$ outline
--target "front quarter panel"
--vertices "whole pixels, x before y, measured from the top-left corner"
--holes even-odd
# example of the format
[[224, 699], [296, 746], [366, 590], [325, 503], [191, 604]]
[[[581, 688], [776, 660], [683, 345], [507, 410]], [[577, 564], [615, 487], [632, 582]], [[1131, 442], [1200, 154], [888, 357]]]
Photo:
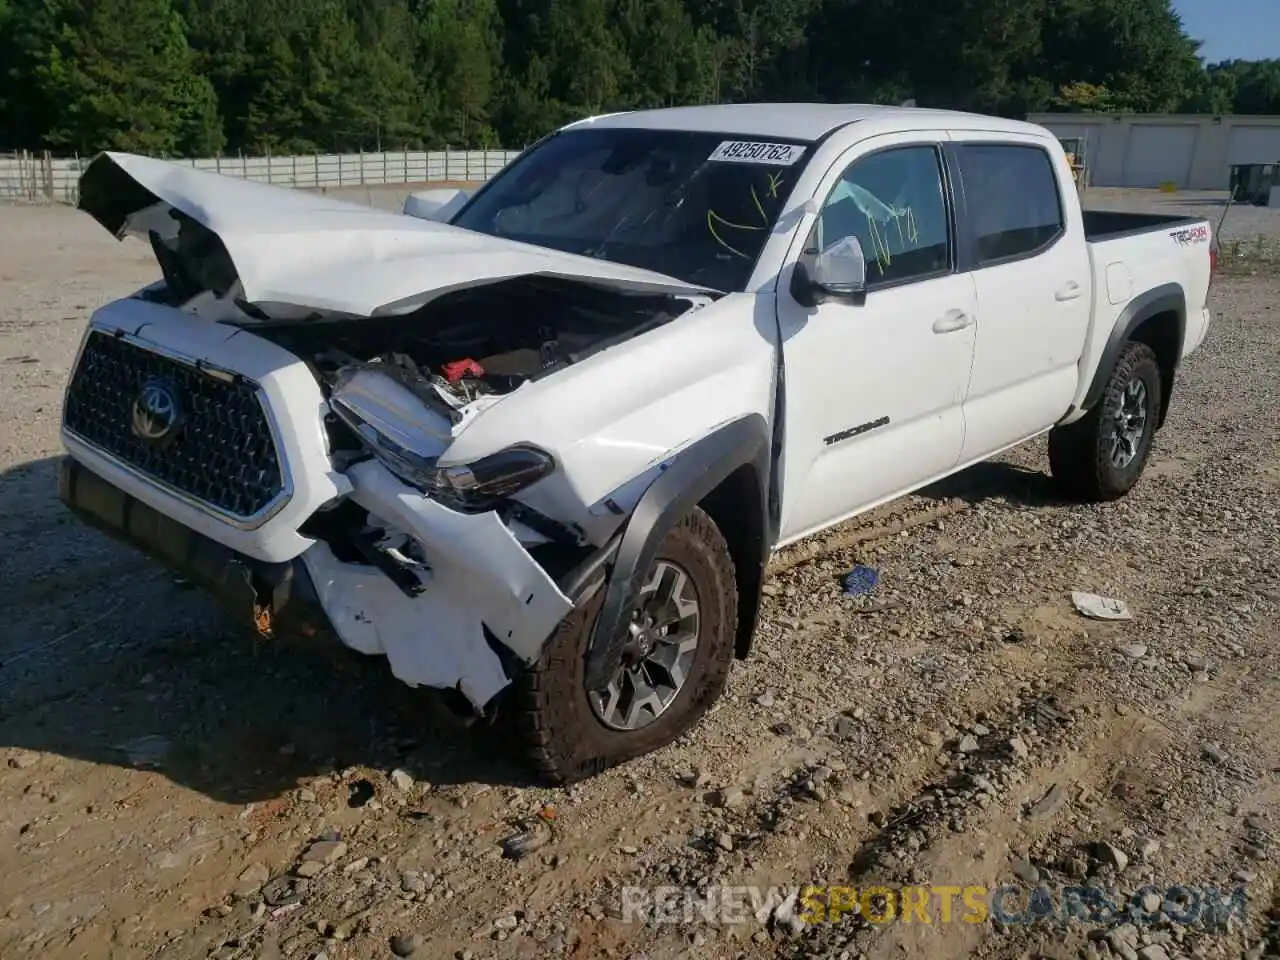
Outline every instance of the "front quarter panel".
[[644, 491], [646, 471], [655, 474], [674, 454], [728, 422], [754, 413], [772, 423], [777, 339], [772, 295], [739, 293], [726, 296], [630, 342], [602, 352], [547, 379], [526, 384], [483, 412], [459, 435], [439, 462], [443, 465], [468, 463], [517, 442], [531, 443], [551, 453], [558, 470], [519, 495], [527, 505], [557, 519], [578, 524], [597, 545], [612, 532]]

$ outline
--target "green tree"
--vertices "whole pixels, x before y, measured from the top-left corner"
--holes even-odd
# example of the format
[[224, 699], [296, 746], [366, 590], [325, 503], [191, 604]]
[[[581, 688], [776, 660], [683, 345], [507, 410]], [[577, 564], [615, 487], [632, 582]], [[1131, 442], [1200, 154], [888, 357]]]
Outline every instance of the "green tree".
[[405, 0], [348, 0], [348, 13], [355, 27], [355, 43], [349, 118], [350, 132], [361, 144], [373, 149], [398, 148], [408, 145], [419, 146], [425, 142], [430, 118], [422, 97], [421, 79], [417, 71], [418, 51], [417, 37], [418, 23]]
[[1235, 112], [1238, 89], [1238, 77], [1234, 72], [1210, 67], [1200, 76], [1191, 93], [1182, 106], [1182, 110], [1193, 113], [1226, 114]]
[[563, 105], [551, 97], [551, 76], [545, 60], [541, 56], [532, 55], [525, 62], [523, 69], [505, 74], [499, 89], [496, 118], [501, 142], [507, 145], [523, 145], [534, 141], [562, 124], [565, 114]]
[[348, 17], [344, 0], [280, 0], [275, 6], [276, 18], [260, 18], [263, 8], [250, 11], [256, 27], [246, 32], [252, 65], [245, 114], [245, 144], [252, 152], [288, 153], [351, 149], [366, 138], [372, 150], [377, 131], [367, 127], [360, 102], [362, 64], [353, 21]]
[[170, 0], [49, 0], [36, 12], [30, 3], [23, 5], [31, 15], [19, 41], [18, 59], [26, 73], [20, 79], [40, 87], [29, 126], [39, 128], [40, 140], [49, 146], [89, 153], [103, 148], [169, 154], [193, 147], [207, 148], [222, 143], [216, 108], [207, 82], [193, 73], [193, 57], [186, 40], [185, 25]]
[[716, 37], [709, 27], [696, 27], [681, 0], [616, 0], [612, 17], [627, 68], [621, 75], [620, 98], [626, 106], [633, 108], [670, 106], [713, 99], [709, 82], [711, 58], [715, 55]]
[[486, 145], [497, 141], [491, 122], [494, 105], [501, 83], [501, 42], [502, 22], [495, 0], [430, 0], [420, 12], [419, 82], [416, 88], [431, 113], [435, 144]]
[[762, 99], [897, 103], [912, 97], [919, 103], [1018, 116], [1034, 110], [1280, 113], [1280, 61], [1202, 63], [1198, 43], [1187, 35], [1169, 0], [0, 0], [0, 146], [91, 150], [113, 147], [160, 153], [207, 153], [224, 144], [231, 149], [280, 152], [526, 143], [573, 119], [606, 111], [688, 103]]
[[1114, 93], [1107, 86], [1080, 81], [1064, 85], [1052, 99], [1051, 104], [1054, 109], [1066, 112], [1110, 112], [1117, 109], [1117, 100]]
[[[711, 61], [716, 71], [713, 84], [717, 92], [717, 99], [744, 100], [762, 98], [779, 82], [777, 67], [805, 45], [807, 28], [814, 13], [820, 9], [819, 0], [686, 0], [686, 5], [695, 23], [707, 25], [718, 40], [718, 51]], [[845, 38], [847, 55], [860, 47], [859, 38], [855, 35]]]
[[[8, 0], [0, 0], [0, 65], [8, 64], [8, 68], [0, 67], [0, 92], [0, 137], [6, 131], [10, 130], [14, 122], [11, 111], [11, 89], [14, 79], [12, 72], [17, 52], [12, 34], [14, 21], [13, 10]], [[0, 141], [1, 148], [4, 141]]]
[[1111, 109], [1133, 112], [1174, 112], [1193, 95], [1202, 72], [1196, 42], [1186, 35], [1168, 0], [1057, 0], [1048, 6], [1042, 30], [1045, 75], [1053, 81], [1056, 89], [1078, 81], [1108, 88], [1111, 94]]
[[559, 0], [551, 4], [547, 22], [547, 50], [552, 80], [552, 96], [566, 106], [566, 116], [599, 114], [618, 106], [622, 84], [628, 68], [619, 36], [611, 24], [610, 12], [606, 0]]
[[[1231, 112], [1246, 114], [1280, 114], [1280, 59], [1249, 62], [1236, 60], [1211, 65], [1207, 72], [1208, 77], [1231, 95]], [[1221, 109], [1213, 112], [1226, 112]]]

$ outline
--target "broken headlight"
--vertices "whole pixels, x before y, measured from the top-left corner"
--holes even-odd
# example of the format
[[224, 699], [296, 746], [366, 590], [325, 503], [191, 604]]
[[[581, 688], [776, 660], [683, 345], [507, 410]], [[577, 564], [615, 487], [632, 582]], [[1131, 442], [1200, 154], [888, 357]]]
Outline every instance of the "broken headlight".
[[550, 473], [554, 470], [554, 460], [543, 451], [526, 446], [508, 448], [468, 464], [442, 467], [416, 461], [413, 456], [387, 438], [372, 435], [367, 429], [360, 433], [366, 443], [384, 465], [401, 480], [423, 491], [436, 501], [453, 509], [470, 512], [489, 509]]
[[554, 470], [554, 460], [550, 455], [534, 447], [522, 445], [510, 447], [466, 465], [435, 468], [425, 489], [436, 499], [447, 506], [467, 510], [486, 509], [528, 487]]
[[403, 479], [434, 468], [435, 462], [452, 440], [451, 423], [427, 406], [412, 390], [380, 370], [353, 366], [339, 372], [329, 398], [330, 408], [392, 472]]
[[554, 461], [549, 454], [529, 446], [511, 447], [465, 465], [437, 467], [435, 461], [403, 446], [366, 422], [355, 429], [362, 441], [384, 466], [402, 481], [423, 491], [439, 502], [454, 509], [472, 511], [488, 509], [554, 471]]
[[343, 372], [330, 396], [330, 407], [392, 474], [451, 508], [472, 511], [486, 509], [536, 482], [554, 470], [554, 459], [544, 451], [528, 445], [511, 446], [467, 465], [437, 467], [437, 460], [451, 442], [450, 424], [406, 387], [381, 372], [366, 368], [354, 368]]
[[402, 481], [423, 491], [442, 504], [458, 510], [473, 511], [488, 509], [554, 471], [554, 461], [550, 455], [533, 447], [524, 446], [508, 448], [465, 465], [438, 467], [431, 461], [426, 461], [365, 424], [357, 431], [364, 442], [383, 464]]

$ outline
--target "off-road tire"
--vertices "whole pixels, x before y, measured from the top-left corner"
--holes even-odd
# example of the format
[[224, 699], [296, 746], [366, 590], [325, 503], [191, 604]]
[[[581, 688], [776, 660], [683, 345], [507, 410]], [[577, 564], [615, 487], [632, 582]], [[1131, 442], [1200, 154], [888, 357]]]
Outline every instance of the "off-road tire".
[[696, 507], [667, 532], [654, 559], [671, 561], [687, 571], [697, 592], [700, 609], [699, 643], [687, 678], [672, 704], [650, 725], [626, 733], [604, 726], [591, 707], [584, 681], [586, 646], [603, 602], [604, 589], [563, 620], [548, 641], [538, 662], [517, 681], [509, 715], [527, 758], [541, 777], [555, 785], [566, 785], [595, 775], [606, 769], [666, 745], [692, 727], [722, 694], [734, 656], [738, 600], [735, 570], [725, 539], [711, 517]]
[[[1050, 433], [1048, 445], [1051, 473], [1069, 494], [1098, 503], [1113, 500], [1126, 495], [1141, 476], [1151, 453], [1156, 426], [1161, 412], [1161, 374], [1155, 354], [1147, 344], [1129, 341], [1123, 349], [1109, 378], [1101, 399], [1083, 418], [1069, 425], [1055, 427]], [[1124, 388], [1135, 378], [1141, 378], [1146, 389], [1146, 424], [1136, 455], [1127, 466], [1120, 468], [1112, 463], [1109, 454], [1111, 424], [1121, 406]]]

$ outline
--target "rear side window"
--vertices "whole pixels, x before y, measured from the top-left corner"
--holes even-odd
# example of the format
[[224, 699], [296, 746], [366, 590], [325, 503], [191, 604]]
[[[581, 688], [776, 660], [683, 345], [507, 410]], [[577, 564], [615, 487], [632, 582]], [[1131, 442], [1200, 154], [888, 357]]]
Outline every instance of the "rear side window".
[[1057, 178], [1048, 154], [1038, 147], [1018, 145], [977, 144], [960, 146], [959, 154], [969, 217], [976, 240], [978, 265], [983, 266], [1033, 255], [1048, 247], [1062, 235], [1065, 228]]

